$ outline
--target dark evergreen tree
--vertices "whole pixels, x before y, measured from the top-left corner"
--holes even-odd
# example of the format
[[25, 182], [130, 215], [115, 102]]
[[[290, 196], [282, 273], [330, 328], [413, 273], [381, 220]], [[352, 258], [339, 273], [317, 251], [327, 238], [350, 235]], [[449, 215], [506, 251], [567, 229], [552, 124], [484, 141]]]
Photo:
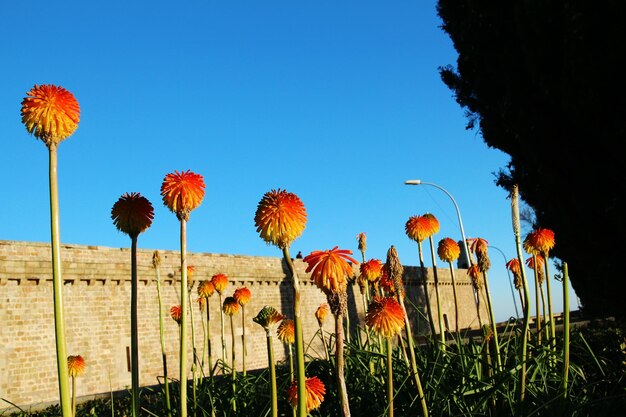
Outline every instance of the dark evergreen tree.
[[440, 69], [442, 80], [453, 92], [457, 102], [467, 111], [468, 129], [478, 129], [487, 145], [507, 153], [511, 162], [496, 175], [496, 184], [510, 191], [512, 184], [518, 184], [522, 200], [536, 213], [535, 225], [555, 231], [556, 243], [552, 255], [568, 263], [571, 281], [586, 314], [597, 316], [611, 315], [623, 318], [626, 313], [626, 281], [623, 262], [626, 258], [625, 181], [626, 154], [621, 148], [626, 139], [626, 2], [617, 0], [599, 1], [537, 0], [515, 1], [439, 0], [437, 6], [443, 29], [450, 37], [458, 54], [456, 66], [445, 63]]

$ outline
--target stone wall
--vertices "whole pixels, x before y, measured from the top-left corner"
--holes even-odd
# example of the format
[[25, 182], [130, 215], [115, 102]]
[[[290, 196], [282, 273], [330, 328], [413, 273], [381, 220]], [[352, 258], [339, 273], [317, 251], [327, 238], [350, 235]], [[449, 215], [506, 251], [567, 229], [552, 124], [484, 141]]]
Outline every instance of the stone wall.
[[[130, 250], [96, 246], [61, 245], [67, 355], [83, 355], [87, 368], [77, 387], [77, 395], [83, 397], [126, 389], [130, 386]], [[26, 407], [58, 402], [50, 243], [0, 241], [0, 397]], [[242, 370], [242, 330], [245, 325], [248, 370], [268, 367], [265, 331], [251, 319], [267, 304], [292, 319], [292, 288], [286, 273], [286, 265], [281, 258], [198, 253], [188, 253], [188, 264], [195, 267], [189, 281], [192, 299], [194, 332], [189, 329], [189, 348], [194, 335], [198, 353], [203, 354], [205, 369], [208, 362], [204, 335], [205, 319], [196, 302], [198, 283], [220, 273], [228, 274], [229, 284], [222, 297], [230, 296], [238, 287], [247, 286], [253, 295], [245, 308], [245, 320], [241, 311], [234, 316], [237, 368]], [[140, 385], [156, 385], [163, 374], [159, 334], [159, 311], [155, 270], [152, 264], [153, 250], [138, 249], [138, 304]], [[161, 259], [160, 274], [169, 376], [177, 379], [179, 374], [178, 351], [179, 345], [177, 324], [169, 316], [169, 308], [180, 303], [180, 254], [176, 251], [159, 251]], [[297, 258], [294, 262], [301, 282], [303, 327], [305, 346], [311, 341], [309, 353], [322, 355], [323, 350], [316, 334], [319, 327], [313, 313], [326, 298], [305, 273], [306, 264]], [[420, 269], [406, 266], [404, 272], [407, 294], [407, 308], [416, 334], [428, 333]], [[472, 287], [465, 270], [455, 270], [455, 278], [460, 307], [460, 326], [465, 328], [478, 326]], [[210, 327], [213, 363], [221, 359], [221, 301], [216, 292], [210, 299]], [[452, 331], [454, 329], [454, 306], [449, 268], [438, 268], [437, 273], [443, 310]], [[356, 331], [364, 315], [363, 300], [358, 285], [349, 286], [349, 309], [352, 331]], [[231, 338], [230, 320], [227, 315], [224, 319], [226, 361], [230, 364]], [[433, 269], [426, 269], [431, 304], [437, 321]], [[285, 348], [276, 339], [274, 348], [278, 362], [286, 359]], [[325, 332], [334, 332], [333, 320], [329, 317], [324, 326]], [[483, 306], [480, 317], [489, 317]]]

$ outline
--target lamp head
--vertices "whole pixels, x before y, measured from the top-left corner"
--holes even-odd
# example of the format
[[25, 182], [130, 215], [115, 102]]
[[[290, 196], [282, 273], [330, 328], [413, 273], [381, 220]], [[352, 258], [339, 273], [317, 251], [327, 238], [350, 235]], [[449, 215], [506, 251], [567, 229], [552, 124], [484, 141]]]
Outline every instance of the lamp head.
[[412, 180], [407, 180], [405, 181], [405, 185], [419, 185], [423, 182], [420, 181], [422, 180], [416, 179]]

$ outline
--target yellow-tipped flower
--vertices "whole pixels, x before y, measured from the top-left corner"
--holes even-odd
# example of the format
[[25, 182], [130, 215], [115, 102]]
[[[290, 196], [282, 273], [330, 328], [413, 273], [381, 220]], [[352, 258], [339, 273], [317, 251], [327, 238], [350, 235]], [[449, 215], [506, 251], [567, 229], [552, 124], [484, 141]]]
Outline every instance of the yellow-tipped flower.
[[[307, 413], [320, 407], [324, 399], [325, 389], [323, 382], [317, 377], [314, 376], [306, 379], [305, 383], [307, 399], [306, 400], [306, 409]], [[298, 404], [298, 381], [294, 380], [289, 387], [287, 391], [287, 396], [292, 407], [296, 407]]]
[[236, 299], [234, 297], [230, 296], [224, 299], [223, 305], [223, 309], [224, 313], [230, 316], [232, 316], [238, 312], [240, 306]]
[[79, 376], [83, 374], [86, 366], [84, 359], [81, 355], [70, 355], [67, 359], [68, 372], [70, 377], [75, 377]]
[[275, 327], [285, 317], [274, 308], [270, 306], [264, 306], [253, 320], [256, 323], [260, 325], [267, 331], [268, 331]]
[[316, 318], [320, 327], [323, 326], [324, 323], [330, 311], [329, 306], [327, 303], [323, 303], [316, 309], [315, 316]]
[[302, 259], [309, 265], [304, 272], [311, 273], [311, 279], [320, 289], [326, 293], [337, 293], [346, 291], [348, 280], [353, 274], [352, 266], [348, 262], [359, 264], [356, 260], [351, 257], [352, 251], [348, 250], [340, 250], [336, 245], [333, 249], [324, 251], [314, 251]]
[[360, 264], [359, 267], [360, 275], [364, 277], [368, 281], [373, 283], [380, 279], [382, 274], [383, 264], [381, 260], [375, 259], [371, 259], [366, 262]]
[[277, 338], [285, 344], [293, 344], [295, 341], [295, 332], [294, 321], [290, 319], [284, 319], [280, 324], [277, 329]]
[[417, 242], [420, 242], [439, 232], [440, 226], [439, 222], [434, 215], [427, 213], [421, 216], [417, 215], [409, 218], [405, 225], [405, 232], [409, 238]]
[[128, 235], [132, 238], [136, 237], [141, 233], [148, 229], [151, 225], [154, 217], [154, 210], [152, 204], [144, 197], [137, 193], [133, 192], [123, 194], [113, 206], [111, 212], [111, 216], [114, 224], [118, 230]]
[[189, 170], [180, 173], [177, 171], [167, 174], [164, 179], [161, 188], [161, 193], [164, 205], [174, 213], [175, 213], [178, 219], [187, 221], [191, 212], [201, 204], [205, 194], [205, 183], [202, 176]]
[[269, 244], [273, 244], [281, 249], [285, 249], [297, 238], [301, 235], [306, 226], [307, 216], [305, 208], [298, 196], [285, 190], [278, 189], [272, 190], [264, 195], [258, 205], [255, 217], [255, 224], [259, 233], [261, 238]]
[[366, 324], [383, 337], [390, 338], [399, 333], [403, 328], [405, 324], [404, 315], [404, 310], [398, 301], [393, 297], [383, 297], [375, 296], [369, 306], [365, 318]]
[[238, 303], [242, 306], [245, 306], [249, 301], [251, 297], [251, 291], [246, 287], [242, 287], [235, 290], [233, 296]]
[[170, 310], [170, 314], [171, 318], [179, 324], [181, 323], [182, 315], [182, 310], [181, 305], [174, 305], [176, 306], [172, 306]]
[[227, 275], [222, 273], [218, 273], [218, 274], [212, 276], [212, 277], [211, 281], [215, 289], [218, 293], [218, 294], [222, 295], [228, 284], [228, 277]]
[[198, 295], [202, 298], [207, 298], [212, 296], [215, 290], [215, 287], [212, 281], [208, 280], [203, 280], [198, 286], [197, 291]]
[[524, 248], [530, 255], [535, 254], [547, 257], [549, 252], [555, 246], [555, 235], [553, 231], [549, 229], [539, 228], [527, 235], [524, 242]]
[[48, 147], [52, 144], [58, 145], [62, 141], [73, 134], [77, 128], [80, 120], [80, 106], [72, 93], [62, 87], [53, 85], [35, 85], [32, 89], [27, 92], [27, 97], [23, 99], [21, 111], [22, 121], [29, 133], [42, 140]]
[[442, 261], [451, 263], [458, 259], [461, 251], [460, 247], [456, 241], [448, 237], [439, 240], [437, 251], [439, 257]]

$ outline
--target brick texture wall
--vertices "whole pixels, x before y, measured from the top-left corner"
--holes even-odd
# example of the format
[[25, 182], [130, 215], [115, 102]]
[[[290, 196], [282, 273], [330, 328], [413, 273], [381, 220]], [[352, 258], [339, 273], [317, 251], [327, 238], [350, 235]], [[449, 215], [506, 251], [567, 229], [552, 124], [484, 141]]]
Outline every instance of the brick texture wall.
[[[77, 396], [85, 397], [125, 389], [131, 385], [129, 358], [130, 340], [130, 249], [74, 245], [62, 245], [61, 250], [67, 355], [83, 355], [87, 367], [77, 386]], [[58, 402], [50, 244], [46, 243], [0, 241], [0, 396], [20, 406], [28, 407]], [[253, 296], [245, 308], [245, 321], [241, 311], [234, 316], [236, 368], [242, 370], [242, 330], [245, 325], [248, 370], [268, 367], [265, 331], [251, 319], [267, 304], [292, 319], [292, 287], [286, 273], [286, 265], [280, 257], [261, 257], [188, 252], [188, 265], [194, 265], [194, 272], [189, 279], [192, 300], [194, 332], [189, 329], [189, 363], [193, 336], [198, 354], [204, 353], [205, 368], [208, 362], [204, 332], [206, 319], [196, 303], [198, 283], [220, 272], [228, 275], [229, 283], [222, 297], [230, 296], [238, 287], [247, 286]], [[140, 385], [156, 385], [163, 374], [161, 355], [156, 271], [152, 265], [153, 250], [138, 249], [138, 304]], [[177, 379], [179, 374], [179, 340], [177, 324], [169, 316], [169, 308], [180, 303], [180, 252], [160, 250], [160, 275], [169, 376]], [[301, 282], [304, 341], [311, 354], [323, 353], [319, 338], [315, 336], [319, 327], [313, 313], [326, 298], [305, 273], [306, 264], [296, 258], [294, 262]], [[429, 334], [420, 268], [405, 266], [404, 277], [407, 293], [407, 306], [414, 331], [417, 335]], [[465, 270], [455, 270], [456, 288], [460, 306], [459, 321], [462, 328], [479, 327], [472, 287]], [[437, 274], [443, 311], [450, 329], [454, 330], [454, 305], [449, 268], [437, 268]], [[216, 292], [210, 299], [210, 327], [213, 363], [221, 359], [220, 298]], [[352, 331], [362, 322], [364, 311], [363, 300], [358, 285], [349, 286], [349, 312]], [[434, 317], [437, 322], [433, 270], [428, 267], [426, 275]], [[231, 330], [229, 316], [224, 316], [227, 364], [231, 357]], [[286, 349], [275, 338], [274, 348], [277, 361], [286, 360]], [[326, 332], [334, 332], [333, 320], [330, 316], [323, 327]], [[485, 303], [482, 303], [481, 318], [488, 320]]]

